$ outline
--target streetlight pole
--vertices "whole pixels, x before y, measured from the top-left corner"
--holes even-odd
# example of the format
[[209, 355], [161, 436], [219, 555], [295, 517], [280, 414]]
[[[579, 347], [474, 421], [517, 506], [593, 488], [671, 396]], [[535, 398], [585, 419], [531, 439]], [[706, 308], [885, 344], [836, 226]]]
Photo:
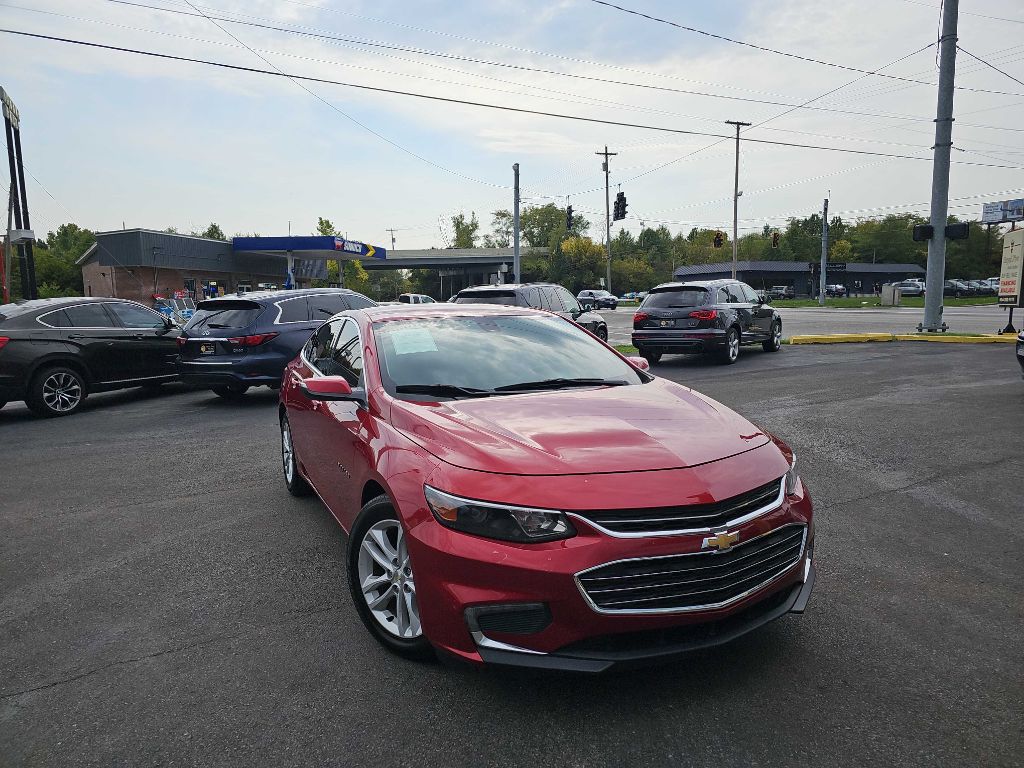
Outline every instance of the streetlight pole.
[[520, 197], [519, 174], [519, 163], [513, 164], [514, 180], [513, 236], [513, 260], [514, 282], [522, 283], [521, 268], [520, 239]]
[[612, 254], [610, 238], [610, 225], [611, 221], [610, 204], [610, 178], [609, 160], [610, 156], [614, 156], [618, 153], [608, 151], [606, 144], [604, 151], [594, 153], [604, 157], [604, 161], [602, 164], [602, 169], [605, 173], [606, 179], [606, 231], [607, 273], [605, 290], [611, 292], [611, 266]]
[[738, 182], [739, 176], [740, 132], [741, 127], [747, 127], [751, 125], [750, 123], [727, 120], [726, 124], [734, 125], [736, 129], [735, 150], [735, 169], [733, 207], [733, 226], [732, 249], [732, 278], [737, 279], [738, 239], [738, 199], [740, 194]]

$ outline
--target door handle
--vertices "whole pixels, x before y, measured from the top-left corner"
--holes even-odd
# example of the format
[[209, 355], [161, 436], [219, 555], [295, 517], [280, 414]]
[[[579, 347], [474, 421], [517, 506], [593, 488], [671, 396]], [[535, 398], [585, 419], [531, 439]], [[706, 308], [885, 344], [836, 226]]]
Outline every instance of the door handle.
[[137, 333], [132, 335], [134, 336], [133, 337], [137, 339], [142, 339], [146, 338], [144, 333]]
[[80, 339], [85, 338], [84, 335], [80, 334], [69, 334], [67, 338], [70, 339]]

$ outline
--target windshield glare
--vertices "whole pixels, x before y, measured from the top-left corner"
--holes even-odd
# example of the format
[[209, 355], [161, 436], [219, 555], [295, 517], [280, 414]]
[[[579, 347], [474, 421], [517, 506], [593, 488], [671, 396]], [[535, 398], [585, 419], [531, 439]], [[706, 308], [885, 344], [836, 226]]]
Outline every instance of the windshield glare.
[[707, 301], [708, 291], [702, 288], [682, 288], [680, 289], [672, 289], [649, 293], [642, 303], [640, 307], [647, 308], [692, 307], [703, 305]]
[[516, 295], [514, 291], [503, 290], [505, 291], [477, 291], [466, 293], [460, 293], [454, 303], [461, 304], [492, 304], [514, 306], [517, 304]]
[[253, 323], [262, 311], [260, 305], [250, 302], [203, 302], [184, 328], [185, 332], [204, 328], [219, 329], [237, 329], [247, 327]]
[[536, 315], [466, 317], [408, 319], [378, 322], [373, 325], [383, 385], [392, 396], [421, 400], [449, 399], [443, 396], [401, 395], [395, 388], [404, 386], [440, 384], [487, 391], [522, 383], [559, 379], [589, 378], [636, 384], [646, 381], [637, 370], [576, 326], [556, 316]]

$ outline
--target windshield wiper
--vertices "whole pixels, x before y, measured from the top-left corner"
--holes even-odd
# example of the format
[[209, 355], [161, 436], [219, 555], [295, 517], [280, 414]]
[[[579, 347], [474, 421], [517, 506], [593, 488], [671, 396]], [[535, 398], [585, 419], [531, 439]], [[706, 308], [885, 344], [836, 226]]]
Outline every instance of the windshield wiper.
[[444, 397], [487, 397], [494, 394], [494, 390], [489, 390], [446, 384], [409, 384], [405, 385], [397, 385], [395, 391], [399, 394], [419, 394], [434, 395]]
[[533, 390], [591, 386], [621, 386], [630, 383], [624, 380], [612, 380], [600, 378], [552, 378], [550, 379], [524, 382], [496, 387], [494, 391], [499, 392], [518, 390]]

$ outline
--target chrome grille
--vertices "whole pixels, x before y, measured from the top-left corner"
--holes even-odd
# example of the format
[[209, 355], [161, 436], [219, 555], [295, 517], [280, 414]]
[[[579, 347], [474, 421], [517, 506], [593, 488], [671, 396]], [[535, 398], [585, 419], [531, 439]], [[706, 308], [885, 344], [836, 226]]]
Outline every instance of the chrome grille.
[[735, 602], [772, 581], [799, 563], [803, 553], [806, 525], [791, 524], [738, 544], [723, 552], [710, 550], [684, 555], [626, 560], [600, 566], [577, 574], [577, 583], [594, 608], [601, 612], [673, 612], [716, 608]]
[[783, 480], [775, 480], [753, 490], [719, 502], [662, 507], [610, 510], [574, 511], [570, 513], [590, 522], [611, 533], [626, 536], [656, 535], [689, 530], [700, 530], [733, 524], [745, 517], [776, 506], [781, 501]]

